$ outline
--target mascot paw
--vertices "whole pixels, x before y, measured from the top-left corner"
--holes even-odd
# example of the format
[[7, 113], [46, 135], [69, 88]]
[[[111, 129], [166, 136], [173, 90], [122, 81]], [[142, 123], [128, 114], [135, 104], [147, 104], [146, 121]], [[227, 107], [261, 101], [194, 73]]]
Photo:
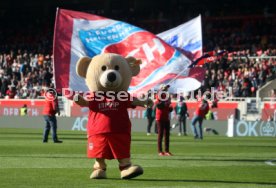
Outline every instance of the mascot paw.
[[90, 179], [106, 179], [107, 178], [106, 175], [106, 171], [102, 169], [95, 169], [90, 176]]
[[143, 168], [137, 165], [132, 165], [134, 166], [127, 167], [127, 168], [122, 170], [121, 173], [121, 178], [124, 179], [130, 179], [138, 176], [143, 174]]

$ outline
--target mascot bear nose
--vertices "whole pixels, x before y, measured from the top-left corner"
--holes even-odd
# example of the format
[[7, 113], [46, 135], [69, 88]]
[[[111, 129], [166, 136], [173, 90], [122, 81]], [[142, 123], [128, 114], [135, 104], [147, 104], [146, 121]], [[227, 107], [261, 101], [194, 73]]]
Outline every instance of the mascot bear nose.
[[107, 77], [108, 81], [112, 82], [116, 80], [116, 74], [113, 72], [111, 72], [107, 74]]

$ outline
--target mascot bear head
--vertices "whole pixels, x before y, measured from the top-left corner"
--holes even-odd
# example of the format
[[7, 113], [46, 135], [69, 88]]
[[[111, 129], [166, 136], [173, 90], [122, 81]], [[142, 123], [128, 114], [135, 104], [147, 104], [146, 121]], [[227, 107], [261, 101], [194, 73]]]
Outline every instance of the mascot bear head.
[[133, 57], [127, 57], [125, 58], [120, 55], [112, 53], [105, 53], [93, 57], [92, 59], [88, 57], [81, 57], [77, 63], [76, 70], [78, 75], [84, 78], [89, 89], [89, 90], [93, 92], [98, 91], [113, 91], [117, 92], [122, 91], [127, 91], [129, 87], [131, 80], [132, 76], [136, 76], [140, 71], [140, 67], [141, 61], [137, 60]]

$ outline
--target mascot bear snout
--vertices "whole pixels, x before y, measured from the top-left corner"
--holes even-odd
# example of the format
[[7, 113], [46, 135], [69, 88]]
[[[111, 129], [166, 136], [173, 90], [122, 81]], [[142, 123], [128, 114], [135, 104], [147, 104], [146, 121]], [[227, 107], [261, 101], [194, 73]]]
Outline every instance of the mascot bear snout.
[[122, 78], [121, 74], [117, 71], [113, 70], [108, 70], [104, 72], [103, 72], [101, 76], [100, 77], [100, 83], [103, 87], [108, 88], [116, 88], [120, 86], [122, 82]]

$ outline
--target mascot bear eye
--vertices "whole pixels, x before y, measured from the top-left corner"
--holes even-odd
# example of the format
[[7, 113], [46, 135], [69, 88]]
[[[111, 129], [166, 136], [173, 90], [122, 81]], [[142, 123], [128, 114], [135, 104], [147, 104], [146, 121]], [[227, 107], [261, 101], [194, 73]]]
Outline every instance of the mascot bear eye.
[[102, 71], [104, 71], [108, 68], [105, 66], [103, 66], [101, 67]]
[[117, 65], [113, 68], [118, 71], [119, 70], [119, 66]]

